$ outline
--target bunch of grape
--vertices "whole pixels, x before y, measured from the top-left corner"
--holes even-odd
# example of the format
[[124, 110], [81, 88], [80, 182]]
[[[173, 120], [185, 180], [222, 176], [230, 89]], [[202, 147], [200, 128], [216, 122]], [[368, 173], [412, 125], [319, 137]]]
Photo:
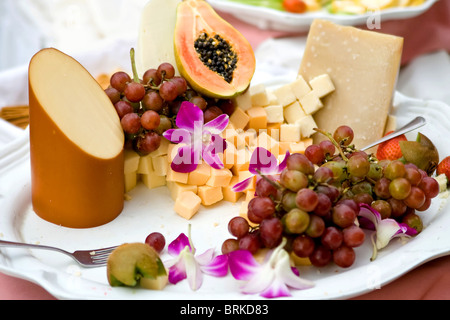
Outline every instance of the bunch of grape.
[[429, 207], [431, 199], [439, 193], [439, 186], [437, 181], [412, 164], [404, 164], [400, 161], [378, 161], [373, 155], [357, 150], [350, 144], [354, 137], [353, 130], [347, 126], [341, 126], [326, 140], [308, 147], [304, 154], [296, 153], [289, 156], [286, 167], [277, 180], [267, 176], [260, 176], [256, 186], [255, 196], [248, 204], [247, 218], [235, 217], [229, 221], [228, 229], [233, 238], [225, 240], [222, 246], [223, 254], [238, 249], [250, 250], [253, 254], [263, 247], [273, 248], [280, 244], [283, 237], [288, 239], [286, 249], [300, 257], [309, 259], [312, 265], [321, 267], [333, 262], [340, 267], [347, 268], [354, 263], [356, 256], [354, 249], [365, 242], [365, 233], [358, 221], [359, 203], [366, 203], [381, 213], [382, 218], [392, 218], [405, 223], [421, 232], [422, 222], [416, 211], [424, 211]]
[[125, 135], [125, 147], [133, 149], [141, 155], [149, 154], [160, 146], [162, 133], [175, 126], [175, 119], [182, 102], [189, 101], [204, 111], [204, 121], [207, 122], [225, 112], [230, 115], [234, 110], [234, 105], [232, 101], [227, 99], [214, 99], [203, 96], [193, 90], [182, 76], [175, 76], [175, 67], [169, 63], [162, 63], [156, 68], [152, 68], [145, 71], [141, 80], [137, 74], [134, 61], [134, 55], [130, 53], [133, 71], [133, 77], [123, 71], [117, 71], [110, 77], [110, 86], [104, 90], [113, 104], [119, 116]]

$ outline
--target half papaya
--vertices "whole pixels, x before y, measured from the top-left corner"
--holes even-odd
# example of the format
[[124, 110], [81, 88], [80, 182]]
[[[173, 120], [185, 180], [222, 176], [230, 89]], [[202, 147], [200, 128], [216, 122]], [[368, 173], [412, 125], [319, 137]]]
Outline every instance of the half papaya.
[[205, 0], [184, 0], [178, 5], [174, 39], [175, 58], [179, 72], [189, 83], [192, 88], [203, 95], [216, 98], [231, 98], [241, 93], [247, 89], [254, 74], [256, 63], [254, 53], [250, 44], [244, 36], [231, 25], [219, 16], [211, 6]]

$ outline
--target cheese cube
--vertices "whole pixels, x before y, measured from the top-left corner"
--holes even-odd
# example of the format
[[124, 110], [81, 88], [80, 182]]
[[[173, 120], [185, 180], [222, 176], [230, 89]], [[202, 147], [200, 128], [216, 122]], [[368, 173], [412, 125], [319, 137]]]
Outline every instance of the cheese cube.
[[187, 183], [191, 185], [203, 185], [206, 183], [210, 176], [211, 168], [206, 162], [203, 161], [197, 165], [197, 168], [192, 171], [188, 173], [188, 178]]
[[292, 89], [291, 84], [286, 84], [274, 90], [273, 93], [277, 98], [278, 102], [283, 106], [285, 106], [289, 105], [298, 99], [296, 97]]
[[236, 154], [236, 158], [235, 163], [232, 169], [234, 173], [235, 172], [246, 170], [248, 170], [250, 161], [251, 155], [250, 151], [246, 148], [241, 148], [243, 149], [237, 149]]
[[147, 174], [154, 171], [152, 161], [152, 157], [149, 155], [144, 156], [140, 157], [139, 162], [137, 173], [140, 174]]
[[236, 157], [236, 154], [237, 150], [234, 144], [227, 142], [227, 144], [226, 148], [223, 153], [218, 154], [224, 165], [224, 168], [229, 169], [231, 169], [234, 165]]
[[256, 145], [256, 143], [258, 135], [257, 131], [255, 129], [249, 128], [249, 129], [242, 133], [244, 140], [246, 146], [252, 146]]
[[265, 149], [271, 152], [273, 155], [278, 156], [279, 152], [279, 142], [274, 139], [265, 132], [261, 132], [257, 140], [257, 146]]
[[267, 114], [264, 108], [262, 107], [252, 107], [246, 111], [249, 117], [248, 127], [257, 131], [261, 129], [263, 129], [267, 128]]
[[204, 185], [206, 186], [199, 186], [198, 189], [198, 195], [201, 199], [201, 203], [206, 206], [208, 206], [216, 203], [222, 200], [223, 198], [222, 188], [220, 187], [215, 187]]
[[177, 198], [182, 192], [189, 191], [196, 193], [198, 192], [198, 186], [194, 185], [192, 185], [176, 182], [171, 181], [167, 181], [167, 186], [170, 192], [171, 198], [174, 200], [178, 199]]
[[327, 74], [322, 74], [312, 79], [309, 83], [312, 88], [313, 91], [318, 98], [321, 98], [327, 95], [335, 90], [335, 87], [329, 75]]
[[311, 115], [306, 115], [308, 116], [303, 117], [296, 121], [296, 125], [297, 124], [300, 126], [301, 134], [302, 139], [307, 138], [316, 133], [316, 131], [312, 129], [317, 128], [317, 125], [314, 119]]
[[277, 104], [279, 105], [269, 105], [265, 107], [264, 108], [266, 112], [267, 116], [267, 122], [270, 123], [279, 123], [284, 121], [284, 113], [283, 115], [284, 110], [282, 104]]
[[252, 190], [247, 190], [245, 194], [245, 201], [247, 202], [251, 202], [249, 201], [256, 197], [256, 194], [254, 189]]
[[279, 143], [279, 156], [284, 156], [288, 150], [289, 152], [290, 150], [290, 146], [291, 142], [287, 142], [281, 141]]
[[223, 200], [228, 201], [234, 203], [238, 201], [243, 194], [243, 192], [234, 192], [232, 189], [235, 184], [239, 182], [237, 176], [233, 176], [228, 186], [226, 186], [222, 187], [223, 199]]
[[290, 143], [289, 148], [290, 153], [304, 153], [307, 147], [312, 144], [313, 141], [312, 138], [307, 138], [295, 143]]
[[138, 170], [140, 158], [139, 154], [132, 150], [126, 149], [124, 151], [124, 173], [130, 173], [135, 172]]
[[166, 180], [169, 181], [184, 183], [186, 184], [188, 181], [188, 173], [184, 173], [175, 171], [169, 166], [168, 165], [167, 171]]
[[249, 178], [251, 178], [251, 180], [249, 183], [248, 187], [243, 190], [255, 190], [256, 184], [256, 176], [251, 173], [251, 172], [247, 170], [242, 170], [244, 171], [240, 171], [236, 172], [236, 177], [238, 178], [238, 182], [241, 182]]
[[239, 108], [235, 108], [234, 112], [232, 114], [229, 119], [235, 129], [244, 129], [247, 125], [249, 122], [250, 118], [249, 116], [243, 109]]
[[174, 209], [176, 213], [187, 220], [191, 219], [198, 211], [200, 207], [201, 201], [200, 197], [191, 191], [187, 191], [180, 193], [175, 202]]
[[[323, 99], [324, 107], [314, 114], [314, 118], [319, 128], [327, 132], [333, 132], [341, 124], [349, 125], [355, 133], [354, 143], [356, 148], [361, 148], [383, 136], [387, 117], [392, 105], [392, 98], [394, 94], [396, 81], [400, 66], [404, 38], [349, 26], [343, 26], [321, 19], [315, 19], [311, 25], [299, 70], [299, 74], [309, 81], [320, 75], [328, 74], [337, 90]], [[327, 138], [323, 135], [314, 135], [315, 143]]]
[[281, 126], [282, 122], [277, 122], [279, 123], [269, 123], [267, 127], [267, 134], [271, 137], [277, 141], [279, 141], [280, 131]]
[[315, 91], [311, 91], [311, 92], [302, 97], [299, 101], [304, 111], [307, 115], [311, 115], [313, 114], [321, 108], [323, 107], [323, 105], [321, 101], [318, 96], [317, 96]]
[[239, 108], [245, 111], [246, 110], [250, 109], [252, 106], [252, 99], [249, 88], [246, 91], [239, 95], [233, 98], [232, 101], [233, 101], [236, 108]]
[[307, 116], [306, 115], [299, 102], [295, 100], [295, 102], [288, 106], [284, 108], [284, 117], [287, 123], [293, 124], [294, 123], [299, 119], [305, 116]]
[[301, 137], [301, 132], [300, 125], [296, 123], [297, 124], [282, 124], [280, 130], [280, 141], [283, 142], [296, 142], [300, 141]]
[[232, 122], [229, 122], [229, 126], [222, 132], [222, 138], [223, 138], [228, 142], [235, 144], [236, 137], [238, 133], [237, 131], [231, 123]]
[[158, 187], [167, 185], [166, 184], [166, 180], [165, 176], [161, 176], [154, 173], [150, 173], [148, 174], [144, 174], [140, 175], [141, 180], [147, 188], [152, 189]]
[[166, 176], [169, 165], [167, 160], [168, 156], [166, 155], [162, 155], [152, 158], [152, 163], [154, 174], [158, 176]]
[[149, 154], [152, 158], [164, 155], [167, 155], [168, 151], [168, 147], [171, 143], [170, 141], [163, 137], [161, 137], [161, 142], [159, 148]]
[[298, 75], [297, 79], [291, 83], [291, 89], [295, 96], [296, 96], [297, 100], [301, 99], [304, 96], [310, 92], [311, 92], [311, 88], [310, 87], [304, 78], [300, 75]]
[[258, 85], [254, 85], [249, 88], [251, 97], [252, 107], [262, 107], [268, 105], [269, 101], [267, 90], [264, 84], [256, 84]]
[[169, 163], [173, 162], [173, 160], [177, 154], [178, 153], [178, 149], [185, 145], [186, 144], [179, 143], [181, 144], [174, 144], [172, 143], [168, 145], [167, 152], [167, 159]]
[[273, 92], [273, 90], [271, 90], [267, 89], [268, 104], [266, 105], [274, 105], [279, 104], [278, 98], [277, 97]]
[[229, 184], [232, 177], [233, 176], [230, 170], [225, 168], [221, 169], [219, 169], [211, 168], [211, 175], [209, 179], [207, 180], [206, 185], [213, 187], [223, 187], [228, 185]]
[[128, 192], [135, 188], [137, 184], [137, 176], [138, 178], [137, 172], [129, 172], [124, 174], [125, 192]]

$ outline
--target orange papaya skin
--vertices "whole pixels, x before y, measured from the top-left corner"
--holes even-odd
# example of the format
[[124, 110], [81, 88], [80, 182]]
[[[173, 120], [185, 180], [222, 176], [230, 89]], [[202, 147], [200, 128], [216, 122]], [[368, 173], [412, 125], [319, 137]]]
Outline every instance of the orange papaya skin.
[[[177, 20], [175, 28], [174, 43], [175, 57], [180, 74], [185, 78], [193, 89], [200, 93], [210, 97], [219, 98], [230, 98], [238, 95], [247, 89], [253, 76], [255, 70], [256, 62], [253, 50], [250, 44], [244, 36], [231, 25], [220, 17], [210, 5], [206, 1], [200, 0], [187, 0], [182, 2], [178, 5], [177, 12]], [[238, 57], [237, 66], [233, 73], [233, 80], [229, 83], [222, 77], [204, 65], [194, 47], [194, 42], [202, 32], [206, 32], [211, 37], [217, 34], [226, 40], [231, 46]]]

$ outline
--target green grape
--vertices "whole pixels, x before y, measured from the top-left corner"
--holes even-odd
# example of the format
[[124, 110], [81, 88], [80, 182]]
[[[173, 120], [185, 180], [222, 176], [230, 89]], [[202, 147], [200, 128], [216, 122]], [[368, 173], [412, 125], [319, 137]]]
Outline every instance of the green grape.
[[389, 192], [393, 198], [400, 200], [407, 198], [411, 191], [411, 184], [406, 178], [398, 177], [400, 178], [396, 178], [390, 182], [389, 187]]
[[356, 177], [361, 178], [366, 176], [370, 169], [370, 164], [367, 158], [359, 155], [354, 155], [348, 160], [347, 165], [347, 167], [348, 173], [352, 176]]
[[296, 234], [300, 234], [304, 232], [307, 228], [310, 222], [310, 217], [308, 213], [304, 211], [297, 208], [294, 208], [284, 215], [282, 219], [285, 229], [286, 233]]

